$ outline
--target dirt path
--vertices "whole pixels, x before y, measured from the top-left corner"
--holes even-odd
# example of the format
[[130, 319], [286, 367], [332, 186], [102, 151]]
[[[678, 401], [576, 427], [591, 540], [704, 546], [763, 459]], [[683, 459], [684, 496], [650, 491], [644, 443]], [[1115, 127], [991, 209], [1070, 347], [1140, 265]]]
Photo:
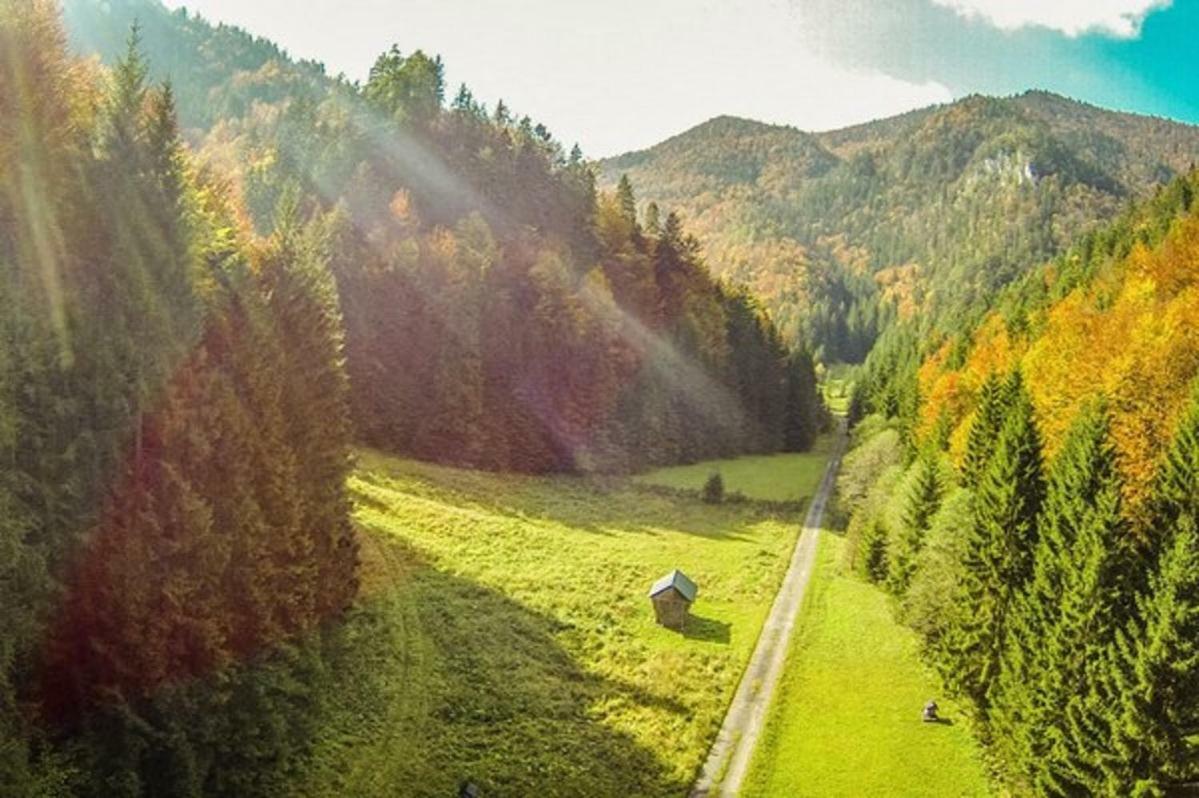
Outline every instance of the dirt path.
[[762, 630], [757, 644], [718, 734], [690, 794], [691, 798], [705, 798], [709, 796], [735, 796], [739, 793], [770, 706], [773, 693], [783, 669], [793, 629], [814, 565], [820, 526], [846, 444], [843, 422], [834, 449], [819, 487], [807, 514], [788, 569]]

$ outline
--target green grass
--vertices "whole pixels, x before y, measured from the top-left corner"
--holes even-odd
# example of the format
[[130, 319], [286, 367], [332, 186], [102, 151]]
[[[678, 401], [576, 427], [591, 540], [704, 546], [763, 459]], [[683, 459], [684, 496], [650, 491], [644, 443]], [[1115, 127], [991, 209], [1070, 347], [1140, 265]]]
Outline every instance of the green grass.
[[[297, 793], [312, 796], [452, 796], [459, 779], [473, 778], [486, 796], [684, 796], [722, 719], [786, 566], [798, 529], [798, 517], [753, 502], [706, 506], [694, 497], [649, 491], [627, 481], [592, 483], [576, 479], [519, 477], [453, 470], [364, 452], [350, 484], [363, 537], [364, 597], [348, 622], [335, 630], [342, 655], [332, 664], [339, 688], [331, 692], [311, 764], [297, 778]], [[685, 636], [656, 626], [646, 591], [652, 580], [678, 566], [700, 584], [693, 622]], [[815, 454], [802, 472], [819, 468]]]
[[776, 502], [799, 502], [814, 495], [820, 481], [834, 441], [833, 435], [822, 435], [810, 452], [794, 454], [778, 454], [709, 461], [659, 469], [634, 478], [640, 483], [677, 489], [699, 491], [712, 473], [720, 472], [726, 493], [738, 492], [751, 499]]
[[[893, 621], [887, 599], [880, 590], [841, 570], [842, 539], [824, 531], [821, 539], [818, 563], [800, 619], [784, 675], [742, 795], [835, 798], [839, 796], [987, 796], [990, 792], [978, 748], [957, 705], [942, 694], [937, 678], [919, 662], [915, 634]], [[919, 719], [923, 703], [934, 696], [951, 725], [923, 724]]]
[[825, 403], [834, 414], [843, 416], [848, 413], [854, 383], [855, 367], [849, 364], [837, 363], [828, 366], [820, 385]]

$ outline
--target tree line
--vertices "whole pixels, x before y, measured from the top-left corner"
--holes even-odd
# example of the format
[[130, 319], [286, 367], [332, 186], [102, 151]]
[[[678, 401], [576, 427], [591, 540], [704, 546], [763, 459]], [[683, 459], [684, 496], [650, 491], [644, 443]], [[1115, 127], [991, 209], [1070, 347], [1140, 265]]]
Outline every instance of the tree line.
[[[69, 59], [53, 4], [33, 2], [0, 5], [0, 349], [0, 741], [0, 795], [248, 794], [274, 777], [303, 738], [308, 708], [315, 700], [322, 660], [321, 625], [344, 611], [357, 592], [357, 550], [348, 518], [349, 418], [340, 315], [322, 230], [290, 215], [266, 239], [252, 240], [239, 229], [236, 196], [222, 180], [197, 168], [184, 153], [169, 86], [151, 86], [135, 42], [110, 74]], [[272, 663], [257, 677], [241, 666], [265, 656]]]
[[569, 154], [528, 117], [516, 117], [502, 102], [490, 112], [463, 86], [446, 106], [442, 63], [419, 51], [406, 55], [393, 48], [378, 58], [366, 83], [290, 104], [276, 125], [258, 129], [243, 142], [252, 164], [244, 175], [249, 210], [262, 231], [269, 231], [280, 198], [294, 196], [311, 213], [327, 214], [334, 242], [332, 264], [346, 320], [346, 350], [354, 419], [362, 442], [391, 451], [456, 465], [531, 472], [582, 471], [626, 472], [654, 465], [809, 447], [822, 420], [812, 356], [797, 345], [793, 353], [753, 296], [714, 281], [679, 216], [651, 205], [639, 214], [632, 186], [626, 178], [612, 194], [597, 193], [593, 170], [576, 146]]
[[677, 215], [636, 211], [631, 185], [601, 196], [580, 153], [564, 154], [544, 129], [499, 107], [488, 113], [464, 90], [446, 107], [439, 60], [391, 51], [380, 58], [367, 84], [300, 96], [237, 135], [248, 156], [239, 170], [195, 158], [181, 140], [172, 86], [152, 84], [136, 31], [112, 70], [69, 58], [54, 4], [37, 0], [0, 7], [0, 457], [0, 795], [250, 795], [283, 793], [320, 726], [324, 686], [348, 649], [336, 623], [358, 594], [358, 558], [345, 489], [353, 440], [456, 465], [527, 471], [617, 471], [717, 455], [807, 448], [824, 420], [811, 356], [789, 350], [754, 298], [713, 281]]
[[[953, 690], [968, 698], [1005, 784], [1019, 795], [1181, 795], [1199, 779], [1199, 579], [1194, 568], [1199, 557], [1199, 387], [1182, 331], [1169, 320], [1189, 293], [1179, 264], [1192, 263], [1191, 178], [1185, 178], [1011, 291], [998, 303], [1022, 323], [1008, 326], [1000, 343], [988, 321], [967, 338], [943, 343], [923, 341], [911, 330], [891, 330], [872, 354], [854, 400], [860, 444], [847, 458], [841, 485], [856, 568], [894, 595], [900, 617], [921, 634], [926, 654]], [[1170, 307], [1155, 346], [1172, 353], [1173, 363], [1153, 393], [1129, 397], [1122, 382], [1112, 391], [1081, 354], [1071, 370], [1074, 384], [1058, 388], [1019, 344], [1019, 335], [1042, 336], [1063, 353], [1053, 309], [1088, 290], [1108, 297], [1097, 311], [1105, 323], [1126, 329], [1102, 314], [1121, 314], [1122, 287]], [[1148, 452], [1128, 445], [1127, 430], [1135, 425]], [[1088, 345], [1104, 348], [1107, 337], [1095, 328]], [[1148, 401], [1154, 403], [1154, 423], [1141, 422]], [[976, 389], [969, 380], [986, 368]]]

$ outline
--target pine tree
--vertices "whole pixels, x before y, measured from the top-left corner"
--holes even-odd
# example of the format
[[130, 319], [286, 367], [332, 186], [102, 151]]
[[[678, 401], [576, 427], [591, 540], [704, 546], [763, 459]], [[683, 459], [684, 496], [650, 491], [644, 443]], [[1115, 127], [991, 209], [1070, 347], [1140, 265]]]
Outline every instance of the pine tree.
[[153, 216], [161, 235], [145, 243], [155, 264], [156, 290], [169, 311], [163, 314], [169, 331], [161, 337], [176, 344], [169, 351], [172, 358], [178, 360], [194, 345], [199, 333], [199, 308], [192, 289], [193, 241], [194, 232], [189, 225], [190, 210], [183, 142], [178, 129], [173, 89], [168, 82], [150, 94], [145, 137], [145, 173], [143, 177], [146, 214]]
[[952, 683], [973, 699], [980, 711], [987, 712], [988, 698], [997, 677], [1009, 613], [1014, 599], [1032, 573], [1032, 552], [1037, 540], [1036, 524], [1044, 498], [1041, 440], [1033, 415], [1032, 405], [1018, 372], [1009, 380], [1010, 402], [992, 458], [976, 491], [973, 517], [963, 563], [964, 569], [957, 600], [964, 611], [946, 640], [948, 660], [943, 664]]
[[1005, 402], [1003, 385], [996, 374], [992, 371], [985, 379], [980, 389], [968, 437], [962, 478], [965, 486], [973, 489], [978, 487], [989, 462], [995, 451], [995, 445], [1002, 427], [1005, 408]]
[[636, 202], [632, 184], [627, 174], [622, 174], [616, 190], [616, 197], [620, 208], [626, 219], [632, 222], [636, 223]]
[[933, 517], [939, 509], [944, 492], [944, 486], [937, 450], [931, 448], [923, 452], [916, 462], [914, 469], [914, 479], [905, 498], [899, 538], [889, 558], [888, 588], [895, 594], [903, 595], [906, 591], [915, 567], [916, 559], [923, 546], [925, 534], [928, 530]]
[[646, 208], [644, 224], [645, 233], [651, 237], [659, 237], [662, 233], [660, 210], [658, 204], [654, 202], [650, 202]]
[[1110, 794], [1161, 795], [1199, 779], [1199, 564], [1199, 520], [1189, 514], [1179, 519], [1139, 605], [1140, 618], [1119, 641], [1115, 655], [1113, 696], [1123, 711], [1114, 725], [1116, 757], [1098, 757]]
[[147, 96], [147, 81], [149, 66], [142, 55], [140, 27], [135, 22], [127, 39], [126, 52], [113, 68], [112, 85], [105, 110], [105, 126], [103, 130], [103, 145], [114, 161], [122, 162], [127, 170], [138, 162], [139, 144], [144, 140], [143, 111]]
[[[224, 794], [263, 794], [267, 791], [222, 789], [196, 774], [212, 756], [188, 754], [190, 742], [221, 726], [176, 723], [161, 695], [208, 695], [230, 720], [252, 704], [221, 705], [230, 661], [266, 650], [346, 606], [356, 587], [345, 487], [348, 426], [337, 412], [345, 387], [330, 286], [301, 250], [271, 253], [291, 263], [248, 264], [222, 191], [191, 171], [180, 142], [170, 87], [149, 90], [136, 28], [103, 99], [86, 96], [95, 86], [70, 74], [51, 2], [0, 3], [0, 162], [20, 162], [22, 168], [0, 170], [0, 541], [0, 795], [61, 795], [69, 777], [55, 773], [54, 751], [68, 734], [35, 740], [41, 720], [88, 718], [71, 727], [72, 789], [92, 794], [193, 794], [201, 783]], [[292, 717], [263, 711], [243, 736], [218, 744], [269, 759], [277, 742], [270, 735], [313, 709], [299, 670], [286, 686]], [[190, 679], [222, 671], [220, 686]], [[164, 747], [178, 750], [170, 765], [155, 756]], [[44, 701], [30, 712], [40, 683]]]
[[788, 357], [786, 365], [786, 395], [783, 426], [783, 446], [785, 451], [802, 452], [810, 449], [820, 431], [822, 406], [813, 359], [807, 348], [801, 346]]
[[1087, 669], [1102, 658], [1112, 644], [1117, 628], [1130, 617], [1135, 561], [1121, 503], [1122, 489], [1115, 450], [1110, 438], [1110, 419], [1106, 406], [1100, 402], [1083, 409], [1051, 469], [1044, 511], [1039, 524], [1033, 577], [1014, 606], [992, 713], [993, 732], [999, 746], [1038, 791], [1054, 794], [1071, 794], [1094, 788], [1093, 775], [1085, 764], [1092, 742], [1078, 735], [1079, 729], [1102, 735], [1104, 707], [1096, 704], [1099, 686], [1091, 683]]
[[862, 576], [875, 583], [880, 583], [887, 578], [888, 570], [888, 533], [886, 527], [880, 517], [868, 520], [859, 543], [861, 554], [857, 559], [858, 569]]
[[364, 92], [364, 96], [402, 125], [421, 131], [426, 130], [436, 118], [444, 101], [444, 66], [439, 57], [430, 58], [419, 50], [405, 58], [394, 44], [387, 52], [378, 57], [372, 66]]
[[1159, 531], [1172, 529], [1183, 517], [1199, 517], [1199, 455], [1199, 389], [1197, 389], [1187, 413], [1180, 423], [1155, 482], [1150, 511], [1154, 529]]
[[357, 554], [344, 484], [351, 466], [348, 445], [351, 435], [348, 413], [348, 383], [343, 367], [343, 329], [341, 312], [325, 252], [329, 225], [314, 223], [302, 230], [292, 221], [277, 225], [277, 231], [259, 256], [258, 277], [268, 300], [280, 349], [286, 349], [283, 404], [287, 425], [287, 440], [294, 451], [302, 485], [301, 498], [306, 532], [312, 536], [312, 559], [317, 570], [314, 579], [315, 611], [317, 618], [327, 618], [343, 610], [355, 593]]
[[943, 452], [947, 452], [950, 447], [953, 431], [953, 421], [948, 411], [944, 409], [938, 415], [936, 424], [930, 436], [929, 443], [939, 451]]
[[1199, 398], [1195, 399], [1179, 428], [1156, 481], [1153, 508], [1154, 557], [1150, 558], [1150, 574], [1137, 600], [1137, 611], [1120, 634], [1097, 679], [1117, 707], [1108, 706], [1111, 751], [1095, 751], [1090, 765], [1105, 776], [1105, 789], [1112, 794], [1163, 796], [1172, 787], [1199, 781], [1199, 592]]

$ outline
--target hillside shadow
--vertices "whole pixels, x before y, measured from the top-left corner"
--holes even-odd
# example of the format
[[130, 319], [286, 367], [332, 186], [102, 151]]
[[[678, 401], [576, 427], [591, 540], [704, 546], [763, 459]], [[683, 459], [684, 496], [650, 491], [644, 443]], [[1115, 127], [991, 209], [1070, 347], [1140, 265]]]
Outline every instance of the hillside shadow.
[[727, 622], [695, 615], [691, 615], [686, 622], [683, 632], [685, 638], [728, 645], [731, 639], [731, 624]]
[[[402, 626], [412, 649], [426, 649], [425, 672], [416, 677], [406, 673], [398, 689], [395, 680], [413, 651], [393, 650], [395, 634], [356, 635], [356, 650], [348, 653], [342, 688], [367, 697], [348, 702], [358, 708], [368, 706], [374, 717], [355, 715], [345, 731], [361, 738], [344, 742], [349, 758], [360, 745], [373, 766], [341, 786], [348, 795], [448, 796], [463, 779], [479, 784], [483, 796], [665, 796], [685, 794], [688, 786], [657, 754], [606, 721], [607, 712], [635, 718], [648, 709], [685, 719], [693, 711], [672, 697], [620, 679], [602, 676], [585, 669], [558, 640], [570, 627], [549, 616], [533, 611], [492, 589], [435, 568], [408, 545], [394, 540], [385, 543], [399, 584], [389, 594], [376, 592], [360, 611]], [[392, 707], [420, 703], [420, 712], [406, 714]]]

